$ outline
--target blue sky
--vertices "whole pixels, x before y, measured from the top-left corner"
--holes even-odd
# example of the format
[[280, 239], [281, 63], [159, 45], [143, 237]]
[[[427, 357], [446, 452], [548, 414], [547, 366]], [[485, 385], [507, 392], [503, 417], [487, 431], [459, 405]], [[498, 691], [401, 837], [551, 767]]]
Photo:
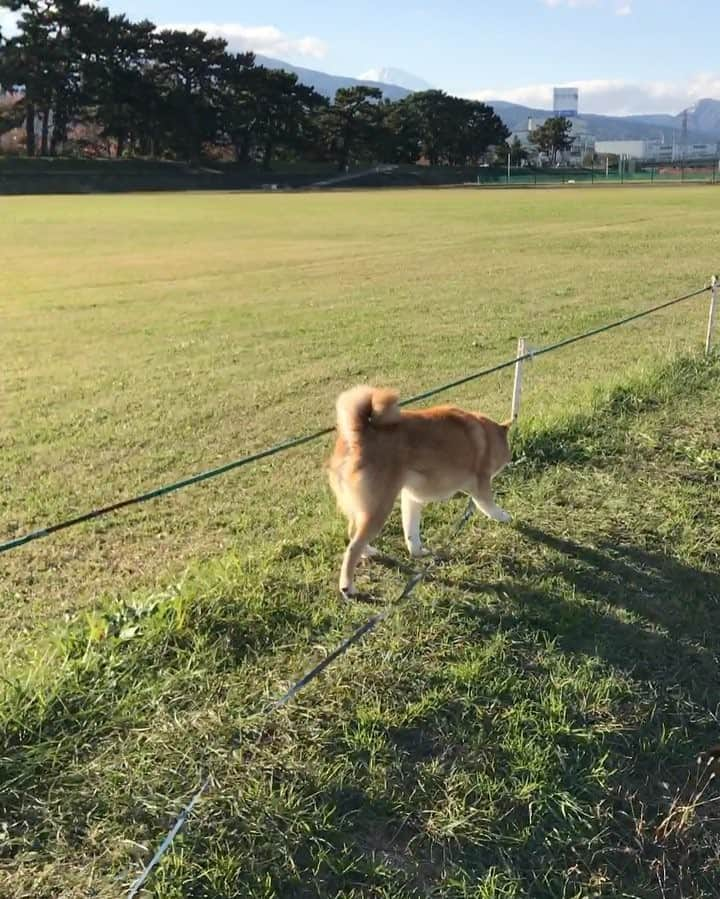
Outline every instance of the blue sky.
[[383, 3], [360, 0], [350, 5], [314, 0], [266, 0], [262, 4], [220, 0], [111, 0], [110, 7], [136, 18], [148, 17], [160, 24], [212, 26], [238, 49], [250, 47], [301, 65], [334, 73], [356, 76], [371, 69], [389, 66], [409, 71], [436, 86], [460, 95], [513, 100], [541, 105], [554, 84], [580, 85], [582, 110], [613, 113], [666, 111], [675, 112], [704, 95], [720, 98], [720, 0], [522, 0], [479, 2], [405, 0]]

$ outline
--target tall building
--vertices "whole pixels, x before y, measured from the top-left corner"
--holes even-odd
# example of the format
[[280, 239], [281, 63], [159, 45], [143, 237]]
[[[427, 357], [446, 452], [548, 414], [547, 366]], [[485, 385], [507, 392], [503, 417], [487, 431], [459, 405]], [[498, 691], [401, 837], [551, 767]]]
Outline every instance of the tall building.
[[569, 118], [574, 118], [578, 116], [579, 100], [579, 90], [575, 87], [556, 87], [553, 91], [553, 111], [556, 116], [565, 116]]

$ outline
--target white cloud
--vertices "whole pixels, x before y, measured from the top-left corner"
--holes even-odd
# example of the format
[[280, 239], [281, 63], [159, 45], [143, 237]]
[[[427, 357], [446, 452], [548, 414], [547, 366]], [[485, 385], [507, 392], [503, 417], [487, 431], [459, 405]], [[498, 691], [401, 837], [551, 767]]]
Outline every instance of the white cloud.
[[[699, 73], [686, 81], [661, 81], [635, 82], [620, 80], [592, 80], [567, 82], [579, 88], [580, 112], [619, 115], [665, 113], [676, 114], [701, 99], [708, 98], [720, 99], [720, 72]], [[553, 84], [535, 84], [508, 89], [498, 89], [488, 88], [470, 92], [469, 97], [480, 100], [500, 100], [543, 109], [552, 109]]]
[[381, 83], [397, 85], [413, 91], [423, 91], [431, 89], [431, 85], [420, 77], [401, 69], [390, 67], [371, 68], [357, 76], [359, 80], [380, 82]]
[[0, 7], [0, 33], [5, 37], [9, 37], [16, 33], [17, 28], [16, 27], [19, 14], [12, 12], [6, 8]]
[[162, 28], [188, 31], [200, 29], [212, 37], [223, 38], [234, 52], [252, 51], [263, 55], [285, 57], [309, 57], [315, 59], [323, 59], [327, 53], [327, 44], [319, 38], [311, 36], [295, 38], [284, 33], [274, 26], [246, 26], [232, 23], [222, 24], [201, 22], [190, 24], [175, 24], [161, 25]]
[[551, 8], [567, 7], [570, 8], [585, 8], [598, 6], [600, 4], [600, 0], [543, 0], [545, 5]]
[[611, 3], [606, 0], [542, 0], [543, 4], [552, 9], [567, 8], [571, 9], [604, 8], [602, 7], [614, 8], [615, 14], [619, 16], [628, 16], [633, 12], [630, 0], [611, 0]]

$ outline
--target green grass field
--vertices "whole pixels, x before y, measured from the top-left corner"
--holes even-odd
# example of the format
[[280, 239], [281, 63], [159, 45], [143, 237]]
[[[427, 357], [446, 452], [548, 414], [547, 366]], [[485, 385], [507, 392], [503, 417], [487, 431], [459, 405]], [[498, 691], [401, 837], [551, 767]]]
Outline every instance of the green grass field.
[[[716, 896], [720, 890], [720, 844], [713, 782], [698, 799], [696, 757], [717, 739], [720, 523], [712, 501], [720, 475], [717, 361], [699, 361], [708, 302], [703, 297], [528, 365], [522, 422], [514, 441], [524, 463], [501, 478], [502, 502], [516, 518], [509, 528], [474, 520], [399, 613], [280, 715], [264, 722], [254, 714], [376, 607], [343, 605], [334, 593], [345, 530], [325, 487], [322, 465], [327, 441], [6, 554], [0, 586], [0, 631], [5, 649], [0, 697], [0, 895], [11, 897], [121, 896], [209, 767], [217, 783], [150, 883], [147, 895], [159, 897], [465, 897]], [[406, 395], [510, 357], [521, 334], [538, 346], [700, 286], [717, 267], [714, 188], [675, 188], [631, 191], [484, 192], [456, 191], [276, 195], [173, 195], [5, 199], [0, 232], [7, 249], [0, 298], [3, 375], [0, 533], [9, 537], [331, 423], [336, 392], [359, 380], [393, 385]], [[455, 390], [447, 399], [499, 415], [508, 414], [512, 375], [506, 372]], [[382, 602], [398, 594], [404, 574], [374, 565], [359, 578]], [[429, 543], [443, 546], [462, 503], [432, 507], [425, 523]], [[397, 514], [379, 544], [400, 553]]]

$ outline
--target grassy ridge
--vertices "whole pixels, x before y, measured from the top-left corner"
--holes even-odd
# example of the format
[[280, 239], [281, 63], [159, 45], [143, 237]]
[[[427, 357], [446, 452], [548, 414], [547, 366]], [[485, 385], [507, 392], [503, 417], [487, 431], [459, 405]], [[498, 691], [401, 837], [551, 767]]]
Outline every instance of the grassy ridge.
[[[0, 710], [3, 839], [0, 860], [8, 896], [116, 896], [208, 765], [216, 772], [217, 786], [154, 879], [149, 895], [160, 897], [418, 896], [491, 897], [681, 896], [710, 897], [718, 893], [716, 791], [703, 794], [710, 804], [694, 807], [695, 758], [717, 738], [720, 523], [707, 497], [717, 490], [720, 364], [687, 359], [595, 398], [591, 412], [569, 414], [554, 424], [527, 425], [517, 437], [516, 453], [527, 460], [502, 479], [503, 503], [516, 517], [512, 528], [476, 521], [453, 543], [450, 561], [438, 567], [391, 624], [335, 666], [291, 708], [269, 721], [256, 717], [264, 702], [370, 612], [332, 600], [342, 525], [327, 509], [299, 541], [276, 536], [195, 567], [170, 591], [113, 602], [58, 636], [54, 651], [5, 684]], [[403, 577], [373, 565], [362, 576], [378, 596], [396, 596]], [[430, 544], [441, 545], [457, 510], [443, 504], [432, 509], [427, 525]], [[400, 553], [399, 525], [395, 520], [383, 539], [388, 551]]]

